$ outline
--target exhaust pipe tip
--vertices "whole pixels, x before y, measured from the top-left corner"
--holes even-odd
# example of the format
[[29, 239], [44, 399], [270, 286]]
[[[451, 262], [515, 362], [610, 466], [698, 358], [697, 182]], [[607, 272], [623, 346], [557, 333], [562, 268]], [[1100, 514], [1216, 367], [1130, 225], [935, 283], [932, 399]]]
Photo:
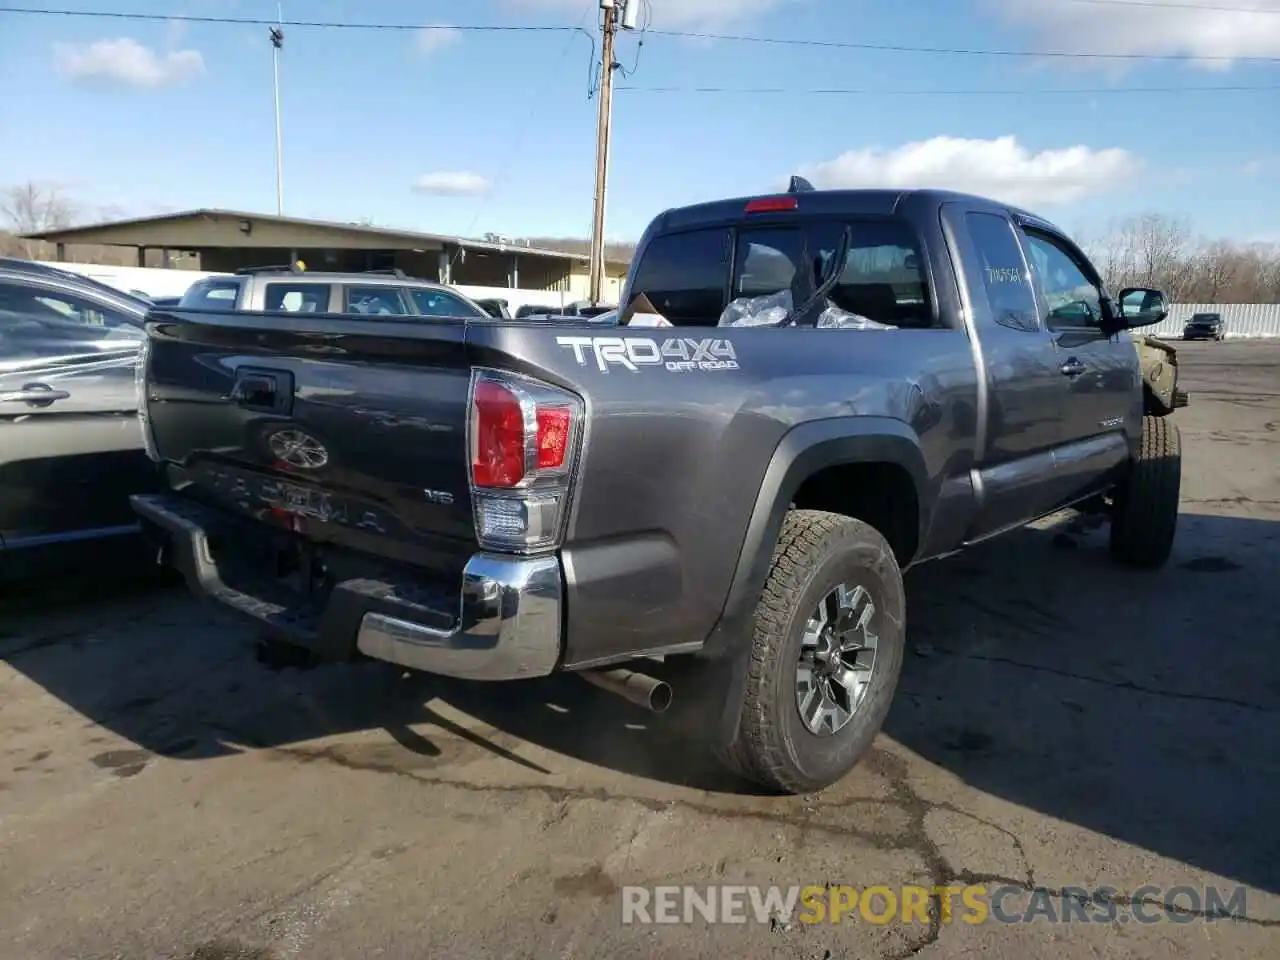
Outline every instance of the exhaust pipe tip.
[[652, 712], [660, 714], [666, 712], [673, 702], [673, 693], [669, 684], [663, 681], [656, 681], [654, 686], [649, 695], [648, 707]]
[[620, 668], [609, 670], [582, 670], [579, 675], [585, 680], [602, 689], [657, 714], [665, 712], [673, 702], [673, 691], [667, 682], [636, 672]]

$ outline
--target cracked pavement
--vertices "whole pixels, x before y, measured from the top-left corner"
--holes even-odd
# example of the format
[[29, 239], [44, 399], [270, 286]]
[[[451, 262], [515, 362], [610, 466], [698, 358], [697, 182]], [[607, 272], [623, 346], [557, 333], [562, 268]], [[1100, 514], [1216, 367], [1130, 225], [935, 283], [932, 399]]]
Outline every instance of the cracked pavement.
[[[1273, 653], [1280, 622], [1270, 596], [1280, 576], [1280, 343], [1178, 344], [1192, 406], [1175, 414], [1184, 438], [1183, 513], [1173, 561], [1154, 575], [1117, 569], [1105, 557], [1105, 531], [1060, 517], [908, 574], [909, 653], [897, 702], [871, 756], [841, 783], [815, 796], [778, 798], [745, 792], [695, 746], [685, 705], [697, 692], [675, 676], [677, 706], [657, 719], [574, 678], [495, 686], [457, 684], [374, 664], [303, 671], [258, 663], [249, 632], [175, 589], [113, 583], [69, 584], [0, 601], [0, 957], [213, 960], [379, 957], [687, 957], [717, 954], [823, 960], [881, 957], [1256, 957], [1280, 954], [1280, 661]], [[935, 902], [928, 922], [816, 924], [622, 925], [620, 887], [627, 884], [936, 885], [968, 883], [1018, 888], [1005, 910], [1018, 913], [1035, 901], [1079, 902], [1106, 886], [1123, 905], [1144, 887], [1247, 888], [1247, 916], [1209, 921], [1190, 913], [1154, 924], [943, 923]]]

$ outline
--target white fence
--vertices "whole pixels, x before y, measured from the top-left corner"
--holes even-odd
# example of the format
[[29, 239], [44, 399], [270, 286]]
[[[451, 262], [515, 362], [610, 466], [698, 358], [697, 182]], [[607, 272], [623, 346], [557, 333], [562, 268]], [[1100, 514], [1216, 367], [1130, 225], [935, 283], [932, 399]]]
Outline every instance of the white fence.
[[[192, 282], [202, 278], [219, 274], [199, 271], [159, 268], [146, 268], [60, 262], [49, 265], [82, 274], [126, 291], [138, 292], [154, 297], [181, 296]], [[561, 308], [581, 298], [569, 292], [458, 285], [456, 289], [473, 299], [503, 298], [512, 312], [524, 305], [555, 308]]]

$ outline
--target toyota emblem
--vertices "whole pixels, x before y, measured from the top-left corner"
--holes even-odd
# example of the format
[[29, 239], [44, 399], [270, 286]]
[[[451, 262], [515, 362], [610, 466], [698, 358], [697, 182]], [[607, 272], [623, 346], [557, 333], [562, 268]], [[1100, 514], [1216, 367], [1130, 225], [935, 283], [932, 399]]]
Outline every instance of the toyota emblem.
[[329, 461], [328, 451], [320, 441], [306, 433], [295, 429], [285, 429], [271, 435], [268, 442], [271, 452], [279, 461], [300, 469], [309, 470], [323, 468]]

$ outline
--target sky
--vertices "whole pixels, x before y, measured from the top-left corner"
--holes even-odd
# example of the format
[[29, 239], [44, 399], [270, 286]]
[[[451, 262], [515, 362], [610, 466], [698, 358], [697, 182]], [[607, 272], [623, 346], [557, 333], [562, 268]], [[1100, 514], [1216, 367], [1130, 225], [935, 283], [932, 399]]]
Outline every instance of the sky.
[[[794, 172], [826, 186], [943, 187], [971, 191], [1026, 206], [1080, 235], [1120, 217], [1153, 212], [1186, 219], [1204, 237], [1280, 243], [1280, 0], [636, 0], [646, 29], [619, 36], [606, 228], [609, 240], [635, 240], [652, 217], [671, 206], [779, 189]], [[282, 0], [285, 39], [281, 59], [284, 213], [460, 235], [588, 236], [593, 202], [597, 100], [592, 97], [591, 66], [599, 52], [597, 0]], [[0, 12], [0, 187], [33, 182], [62, 191], [89, 221], [207, 207], [275, 213], [276, 195], [272, 49], [266, 25], [182, 22], [171, 17], [275, 19], [277, 0], [0, 0], [46, 14]], [[150, 14], [152, 21], [62, 15], [54, 10]], [[397, 25], [402, 30], [288, 25], [291, 21]], [[498, 27], [583, 27], [573, 30], [477, 30]]]

